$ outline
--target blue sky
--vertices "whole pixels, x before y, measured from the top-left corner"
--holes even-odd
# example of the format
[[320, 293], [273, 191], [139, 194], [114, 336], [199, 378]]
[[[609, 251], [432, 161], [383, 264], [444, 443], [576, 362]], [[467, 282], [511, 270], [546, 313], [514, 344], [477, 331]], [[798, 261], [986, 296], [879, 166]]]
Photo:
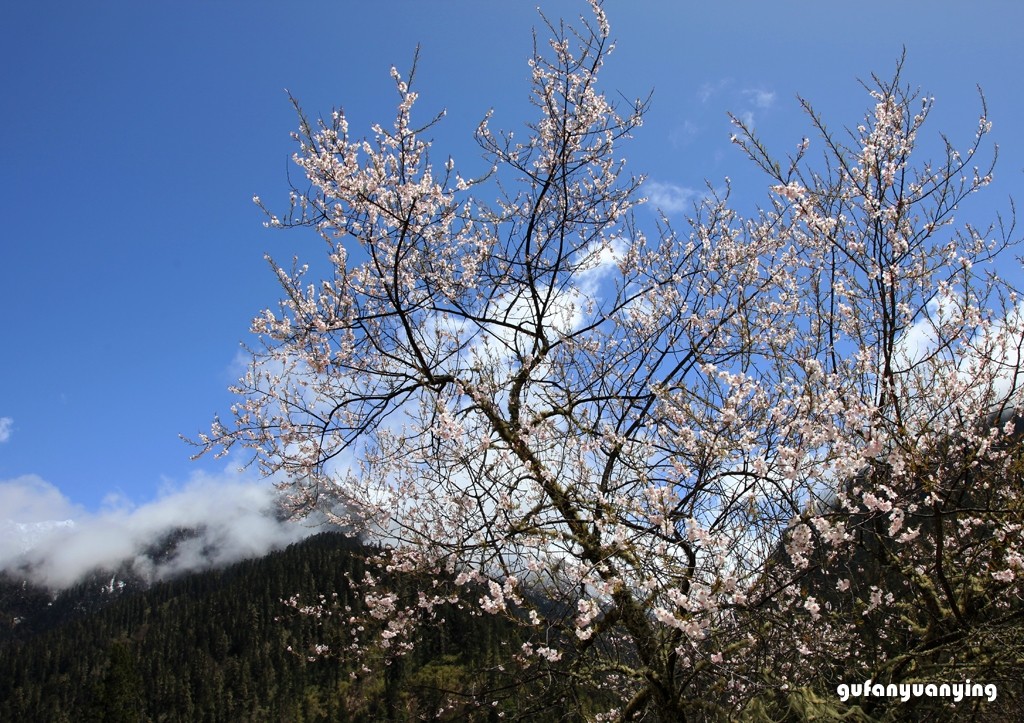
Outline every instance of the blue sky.
[[[258, 193], [271, 208], [284, 208], [295, 118], [284, 91], [291, 90], [312, 117], [343, 106], [355, 134], [392, 120], [395, 97], [387, 72], [392, 63], [404, 70], [421, 44], [419, 117], [447, 108], [450, 115], [435, 131], [436, 152], [471, 166], [479, 156], [470, 133], [488, 108], [495, 108], [494, 127], [520, 129], [525, 118], [531, 27], [539, 23], [534, 3], [509, 0], [274, 2], [8, 2], [2, 11], [0, 144], [0, 299], [5, 317], [0, 358], [0, 483], [51, 492], [66, 512], [142, 505], [222, 474], [224, 461], [190, 462], [191, 450], [177, 438], [207, 428], [214, 412], [226, 412], [250, 318], [277, 300], [277, 285], [262, 256], [318, 255], [321, 243], [311, 234], [266, 230], [251, 198]], [[607, 62], [603, 88], [632, 98], [655, 91], [648, 121], [624, 152], [633, 171], [650, 175], [649, 193], [674, 214], [691, 191], [730, 175], [745, 204], [764, 199], [764, 183], [730, 143], [726, 111], [748, 116], [781, 156], [809, 129], [794, 100], [798, 93], [814, 102], [836, 128], [856, 125], [869, 103], [856, 78], [889, 74], [906, 47], [905, 79], [938, 98], [928, 132], [969, 140], [976, 127], [978, 84], [985, 90], [1001, 156], [995, 183], [974, 212], [1024, 196], [1024, 87], [1024, 5], [1016, 0], [977, 3], [874, 0], [852, 4], [806, 0], [685, 3], [674, 0], [607, 0], [617, 48]], [[554, 0], [543, 5], [550, 18], [576, 16], [587, 8], [583, 1]]]

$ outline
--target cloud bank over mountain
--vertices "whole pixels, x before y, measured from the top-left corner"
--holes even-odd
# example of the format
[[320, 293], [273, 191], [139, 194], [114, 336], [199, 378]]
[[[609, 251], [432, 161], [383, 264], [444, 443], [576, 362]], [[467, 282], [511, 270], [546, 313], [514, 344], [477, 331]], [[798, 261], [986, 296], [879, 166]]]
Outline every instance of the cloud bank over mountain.
[[[144, 579], [153, 581], [181, 573], [225, 565], [240, 560], [260, 556], [324, 530], [317, 517], [293, 522], [284, 518], [277, 491], [271, 484], [253, 482], [235, 474], [213, 475], [199, 472], [183, 486], [166, 490], [156, 500], [136, 507], [116, 498], [99, 513], [90, 513], [72, 503], [53, 485], [34, 474], [0, 482], [0, 569], [51, 588], [68, 587], [94, 571], [127, 568]], [[154, 555], [154, 549], [173, 537], [178, 541], [167, 555]]]

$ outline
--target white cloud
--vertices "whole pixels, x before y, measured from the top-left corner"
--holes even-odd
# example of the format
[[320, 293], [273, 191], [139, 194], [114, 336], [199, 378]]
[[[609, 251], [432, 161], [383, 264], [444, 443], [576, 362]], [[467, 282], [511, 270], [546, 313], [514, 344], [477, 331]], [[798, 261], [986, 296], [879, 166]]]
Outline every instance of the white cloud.
[[[746, 125], [751, 128], [755, 125], [757, 114], [770, 110], [775, 106], [777, 98], [777, 92], [761, 87], [737, 87], [728, 77], [715, 83], [706, 83], [698, 89], [697, 98], [702, 105], [707, 105], [713, 100], [716, 107], [721, 106], [738, 118]], [[675, 142], [674, 136], [671, 140]]]
[[84, 511], [73, 504], [54, 486], [36, 475], [26, 475], [0, 482], [0, 515], [15, 522], [32, 523], [54, 520], [61, 520], [81, 515]]
[[673, 148], [678, 149], [690, 145], [700, 132], [700, 126], [692, 120], [684, 120], [683, 122], [672, 129], [669, 134], [669, 141]]
[[10, 439], [13, 429], [13, 419], [9, 417], [0, 417], [0, 443], [6, 442]]
[[724, 78], [714, 83], [705, 83], [698, 89], [697, 96], [701, 104], [706, 104], [714, 97], [728, 88], [732, 82], [732, 78]]
[[928, 305], [927, 314], [907, 329], [897, 341], [894, 358], [899, 377], [907, 387], [907, 391], [925, 408], [929, 419], [934, 419], [937, 413], [931, 408], [937, 405], [953, 406], [968, 412], [988, 410], [994, 412], [1008, 405], [1016, 407], [1021, 404], [1024, 385], [1024, 305], [1012, 308], [1004, 318], [978, 328], [967, 339], [957, 340], [965, 319], [971, 320], [974, 313], [962, 307], [962, 299], [950, 294], [936, 296]]
[[642, 191], [647, 197], [649, 203], [655, 208], [666, 214], [675, 214], [692, 210], [693, 203], [702, 195], [697, 190], [675, 184], [655, 181], [647, 181], [644, 185]]
[[741, 107], [733, 112], [741, 120], [746, 127], [751, 129], [755, 126], [757, 118], [755, 114], [755, 110], [759, 112], [767, 111], [774, 106], [776, 98], [776, 92], [757, 88], [747, 88], [739, 91], [738, 96], [746, 107]]
[[[158, 579], [186, 571], [210, 568], [261, 555], [304, 538], [323, 529], [313, 521], [299, 522], [282, 520], [277, 491], [270, 483], [249, 480], [234, 472], [215, 474], [197, 473], [183, 486], [168, 489], [155, 501], [135, 507], [123, 499], [93, 515], [72, 504], [55, 486], [33, 475], [0, 483], [0, 506], [8, 519], [0, 530], [0, 568], [29, 575], [35, 582], [55, 588], [70, 586], [92, 571], [117, 568], [125, 562], [146, 579]], [[170, 558], [156, 563], [145, 554], [148, 547], [183, 529], [195, 532], [195, 536], [180, 543]], [[74, 525], [33, 525], [29, 524], [74, 518]], [[32, 528], [32, 548], [25, 552], [25, 530]]]
[[763, 110], [773, 107], [776, 99], [776, 92], [762, 89], [745, 89], [740, 92], [746, 99], [756, 107]]

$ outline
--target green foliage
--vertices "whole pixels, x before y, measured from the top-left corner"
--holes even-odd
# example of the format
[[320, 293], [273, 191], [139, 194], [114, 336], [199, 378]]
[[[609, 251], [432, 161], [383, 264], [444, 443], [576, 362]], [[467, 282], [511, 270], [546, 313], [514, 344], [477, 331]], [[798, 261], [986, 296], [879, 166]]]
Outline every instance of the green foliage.
[[736, 720], [745, 723], [784, 723], [790, 721], [846, 721], [850, 723], [875, 723], [874, 719], [865, 714], [858, 706], [845, 706], [834, 696], [823, 696], [809, 688], [799, 688], [789, 691], [774, 691], [769, 695], [760, 696], [751, 700], [737, 716]]

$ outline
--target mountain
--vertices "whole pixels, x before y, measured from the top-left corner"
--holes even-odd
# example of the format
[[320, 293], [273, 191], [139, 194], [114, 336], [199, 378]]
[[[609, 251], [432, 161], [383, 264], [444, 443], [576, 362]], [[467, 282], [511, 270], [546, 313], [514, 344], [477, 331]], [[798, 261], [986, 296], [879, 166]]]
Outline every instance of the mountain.
[[73, 528], [75, 524], [73, 520], [51, 520], [28, 523], [18, 522], [8, 519], [2, 519], [0, 523], [0, 551], [4, 552], [6, 557], [13, 557], [27, 552], [48, 536], [56, 532]]
[[[410, 720], [445, 707], [451, 720], [495, 720], [500, 711], [514, 712], [516, 700], [509, 692], [499, 706], [480, 707], [479, 691], [503, 687], [516, 690], [500, 668], [517, 646], [515, 625], [500, 618], [474, 616], [453, 607], [427, 628], [413, 653], [390, 665], [379, 656], [359, 659], [342, 647], [351, 633], [346, 624], [297, 614], [281, 601], [297, 594], [310, 601], [325, 593], [347, 615], [361, 616], [364, 605], [348, 580], [363, 578], [367, 548], [339, 533], [323, 533], [261, 558], [151, 584], [121, 572], [97, 574], [56, 594], [9, 575], [0, 579], [0, 721], [124, 720], [129, 721], [345, 721]], [[413, 595], [430, 582], [403, 576], [388, 583], [405, 595]], [[304, 652], [316, 641], [327, 641], [340, 653], [313, 660]], [[167, 553], [175, 541], [169, 540], [151, 554]]]
[[199, 529], [175, 528], [148, 544], [131, 560], [124, 560], [114, 568], [99, 568], [86, 575], [73, 586], [55, 591], [35, 583], [34, 563], [25, 553], [52, 532], [74, 527], [74, 521], [68, 520], [63, 522], [23, 523], [9, 523], [0, 533], [9, 544], [14, 539], [24, 546], [20, 561], [16, 557], [5, 571], [0, 570], [0, 644], [8, 639], [24, 638], [68, 622], [77, 617], [96, 612], [124, 596], [148, 590], [153, 582], [152, 576], [139, 572], [153, 569], [173, 558], [182, 544], [199, 536]]

